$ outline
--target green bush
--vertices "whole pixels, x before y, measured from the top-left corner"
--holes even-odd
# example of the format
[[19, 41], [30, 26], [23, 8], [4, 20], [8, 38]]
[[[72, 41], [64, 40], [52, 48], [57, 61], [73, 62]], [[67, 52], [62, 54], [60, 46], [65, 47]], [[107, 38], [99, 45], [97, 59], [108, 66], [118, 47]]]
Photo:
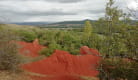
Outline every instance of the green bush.
[[50, 56], [54, 51], [54, 50], [58, 49], [61, 50], [61, 46], [55, 42], [51, 42], [53, 43], [49, 44], [48, 48], [46, 48], [42, 49], [39, 53], [45, 55], [46, 56]]
[[48, 57], [52, 54], [53, 50], [47, 49], [49, 48], [46, 48], [42, 49], [39, 53], [42, 55], [44, 55]]
[[18, 71], [19, 69], [19, 65], [21, 62], [21, 60], [19, 54], [17, 54], [18, 52], [17, 48], [18, 46], [14, 43], [13, 39], [14, 41], [16, 37], [14, 36], [16, 35], [11, 32], [6, 30], [4, 30], [0, 32], [0, 70], [5, 70], [14, 71]]
[[18, 68], [20, 61], [19, 54], [18, 56], [17, 52], [18, 54], [16, 44], [11, 43], [7, 42], [2, 42], [0, 45], [0, 70], [9, 70], [16, 71]]
[[[103, 63], [102, 68], [103, 71], [102, 70], [100, 74], [101, 75], [104, 75], [100, 77], [102, 78], [105, 77], [109, 79], [107, 80], [113, 79], [117, 80], [117, 79], [121, 78], [119, 79], [128, 80], [137, 80], [138, 74], [138, 63], [132, 60], [130, 60], [123, 58], [125, 59], [120, 58], [116, 58], [112, 59], [107, 59], [103, 60], [102, 65]], [[104, 80], [106, 79], [102, 79], [100, 80]], [[104, 72], [104, 74], [102, 73], [103, 72]]]
[[36, 40], [37, 36], [36, 33], [30, 30], [31, 31], [21, 30], [19, 31], [18, 32], [19, 36], [23, 37], [22, 38], [22, 40], [29, 42], [32, 42], [35, 38]]

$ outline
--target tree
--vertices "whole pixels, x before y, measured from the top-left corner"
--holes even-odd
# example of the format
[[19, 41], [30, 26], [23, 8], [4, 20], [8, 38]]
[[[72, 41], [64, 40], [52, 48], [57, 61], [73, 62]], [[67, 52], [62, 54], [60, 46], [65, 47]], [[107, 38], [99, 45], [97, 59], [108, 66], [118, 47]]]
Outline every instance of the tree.
[[[134, 61], [131, 61], [130, 59], [130, 61], [126, 59], [119, 58], [116, 58], [112, 59], [104, 59], [102, 63], [103, 63], [103, 68], [102, 68], [104, 73], [101, 74], [100, 72], [100, 76], [102, 76], [101, 80], [137, 80], [138, 73], [138, 69], [137, 66], [138, 68], [138, 63]], [[104, 76], [106, 77], [103, 77]], [[104, 79], [105, 78], [107, 79]]]
[[84, 44], [86, 42], [87, 43], [88, 42], [91, 35], [92, 35], [92, 29], [93, 31], [92, 26], [90, 22], [90, 21], [87, 20], [85, 23], [83, 36], [82, 36]]
[[108, 48], [107, 53], [109, 55], [113, 55], [114, 54], [113, 51], [114, 48], [112, 48], [119, 45], [114, 45], [115, 41], [114, 43], [115, 40], [113, 40], [117, 37], [113, 37], [115, 33], [116, 34], [118, 31], [118, 30], [120, 23], [120, 17], [122, 17], [122, 10], [118, 9], [118, 7], [114, 7], [114, 2], [115, 4], [114, 0], [109, 0], [109, 1], [106, 6], [106, 12], [105, 19], [107, 23], [108, 29], [106, 35], [107, 33], [107, 44]]
[[[136, 8], [129, 8], [128, 6], [128, 10], [131, 12], [129, 12], [134, 19], [138, 20], [138, 13], [137, 15], [138, 11], [138, 6], [134, 7]], [[138, 5], [138, 0], [134, 0], [135, 4]]]
[[[124, 37], [124, 42], [128, 51], [127, 54], [127, 56], [132, 58], [135, 57], [136, 57], [138, 61], [137, 47], [138, 47], [137, 39], [138, 41], [137, 34], [137, 26], [132, 26], [131, 28], [130, 26], [130, 31], [125, 32], [127, 31], [123, 29], [122, 32], [123, 37], [124, 35], [123, 39]], [[125, 28], [129, 30], [129, 27]]]
[[[102, 62], [102, 69], [101, 67], [102, 79], [100, 80], [109, 80], [111, 79], [116, 80], [120, 80], [120, 77], [123, 80], [136, 80], [137, 78], [137, 68], [136, 68], [138, 65], [136, 61], [137, 60], [131, 59], [133, 58], [129, 58], [126, 55], [131, 55], [136, 56], [137, 50], [137, 46], [136, 27], [135, 25], [131, 25], [128, 21], [130, 20], [128, 15], [125, 14], [120, 10], [116, 7], [112, 6], [114, 5], [114, 0], [109, 0], [106, 7], [106, 14], [105, 19], [106, 23], [108, 26], [108, 32], [106, 34], [105, 42], [103, 43], [107, 46], [103, 48], [105, 52], [109, 57], [109, 55], [113, 57], [109, 58], [104, 58], [105, 62]], [[108, 78], [106, 79], [103, 78], [103, 74], [105, 74], [104, 77]], [[127, 59], [123, 57], [124, 53]], [[123, 20], [120, 20], [120, 18], [123, 18]], [[120, 56], [118, 57], [115, 56]], [[121, 57], [122, 58], [118, 58], [120, 57]], [[135, 75], [132, 75], [133, 74]]]

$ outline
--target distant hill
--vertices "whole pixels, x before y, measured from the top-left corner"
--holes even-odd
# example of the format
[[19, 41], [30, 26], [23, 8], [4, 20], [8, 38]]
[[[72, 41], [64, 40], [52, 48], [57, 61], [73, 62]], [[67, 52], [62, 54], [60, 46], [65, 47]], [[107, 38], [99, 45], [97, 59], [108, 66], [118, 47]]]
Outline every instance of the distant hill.
[[8, 29], [19, 30], [26, 30], [34, 28], [38, 28], [37, 27], [30, 25], [23, 25], [11, 24], [0, 24], [0, 27], [4, 29]]
[[[49, 24], [45, 24], [39, 25], [39, 27], [46, 28], [76, 28], [85, 27], [83, 26], [86, 20], [82, 20], [80, 21], [66, 21], [54, 23]], [[90, 20], [91, 22], [95, 22], [97, 20]]]
[[[66, 21], [53, 23], [47, 22], [19, 22], [15, 23], [17, 22], [11, 24], [24, 25], [30, 25], [44, 28], [79, 28], [83, 26], [86, 20], [81, 20], [79, 21]], [[95, 22], [97, 20], [90, 20], [91, 22]]]
[[[53, 24], [84, 24], [86, 20], [83, 20], [79, 21], [66, 21], [55, 23]], [[90, 20], [88, 21], [94, 22], [97, 20]]]
[[[53, 23], [51, 22], [20, 22], [10, 23], [12, 24], [25, 25], [45, 25], [49, 24], [47, 25], [60, 24], [85, 24], [83, 23], [87, 20], [81, 20], [79, 21], [66, 21]], [[93, 22], [97, 20], [89, 20]]]
[[49, 22], [18, 22], [16, 23], [17, 22], [11, 24], [23, 25], [39, 25], [50, 24]]
[[[84, 27], [84, 25], [85, 21], [88, 20], [88, 19], [85, 20], [75, 21], [69, 21], [57, 22], [53, 23], [49, 22], [23, 22], [11, 23], [13, 24], [22, 25], [26, 25], [35, 26], [43, 28], [79, 28]], [[137, 21], [135, 20], [131, 20], [133, 21], [129, 22], [131, 25], [135, 25]], [[89, 20], [90, 21], [91, 21], [92, 24], [95, 25], [93, 24], [97, 21], [96, 20]]]

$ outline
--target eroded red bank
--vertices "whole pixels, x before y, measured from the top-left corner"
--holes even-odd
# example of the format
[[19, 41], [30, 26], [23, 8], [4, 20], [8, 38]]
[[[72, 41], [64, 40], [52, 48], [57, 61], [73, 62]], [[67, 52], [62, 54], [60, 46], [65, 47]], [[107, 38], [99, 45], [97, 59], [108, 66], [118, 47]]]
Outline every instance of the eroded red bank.
[[[40, 75], [44, 75], [43, 77], [33, 76], [30, 77], [34, 80], [83, 80], [78, 76], [98, 77], [96, 76], [100, 73], [96, 70], [99, 64], [100, 58], [98, 55], [99, 55], [99, 52], [97, 50], [91, 49], [86, 46], [83, 46], [82, 48], [81, 46], [80, 53], [84, 55], [77, 55], [79, 56], [72, 55], [66, 51], [56, 50], [55, 51], [50, 57], [46, 58], [43, 59], [38, 61], [26, 64], [23, 65], [22, 68], [27, 71], [34, 73], [36, 73]], [[32, 48], [24, 47], [26, 49], [33, 52], [29, 52], [32, 54], [35, 53], [33, 57], [38, 56], [38, 51], [40, 50], [40, 45], [42, 49], [44, 47], [42, 46], [37, 43], [30, 43], [31, 46], [31, 44], [35, 45], [33, 46], [38, 48], [34, 48], [36, 50], [33, 50], [33, 47]], [[26, 46], [24, 41], [24, 44], [19, 44], [25, 46]], [[29, 45], [28, 43], [27, 46]], [[39, 47], [37, 47], [38, 45]], [[21, 49], [22, 51], [22, 48]]]
[[36, 39], [36, 41], [35, 39], [33, 43], [22, 42], [24, 41], [17, 42], [19, 45], [20, 46], [19, 53], [26, 56], [31, 57], [38, 57], [40, 55], [38, 54], [41, 49], [46, 48], [44, 46], [40, 45], [39, 46], [38, 39]]

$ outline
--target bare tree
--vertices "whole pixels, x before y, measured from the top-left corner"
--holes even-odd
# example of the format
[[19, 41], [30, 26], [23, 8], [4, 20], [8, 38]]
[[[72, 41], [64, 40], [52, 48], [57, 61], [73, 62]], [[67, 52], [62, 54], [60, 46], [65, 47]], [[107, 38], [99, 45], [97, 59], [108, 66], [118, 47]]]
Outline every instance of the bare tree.
[[134, 0], [135, 4], [137, 5], [136, 8], [130, 8], [128, 7], [129, 12], [134, 19], [138, 20], [138, 0]]

